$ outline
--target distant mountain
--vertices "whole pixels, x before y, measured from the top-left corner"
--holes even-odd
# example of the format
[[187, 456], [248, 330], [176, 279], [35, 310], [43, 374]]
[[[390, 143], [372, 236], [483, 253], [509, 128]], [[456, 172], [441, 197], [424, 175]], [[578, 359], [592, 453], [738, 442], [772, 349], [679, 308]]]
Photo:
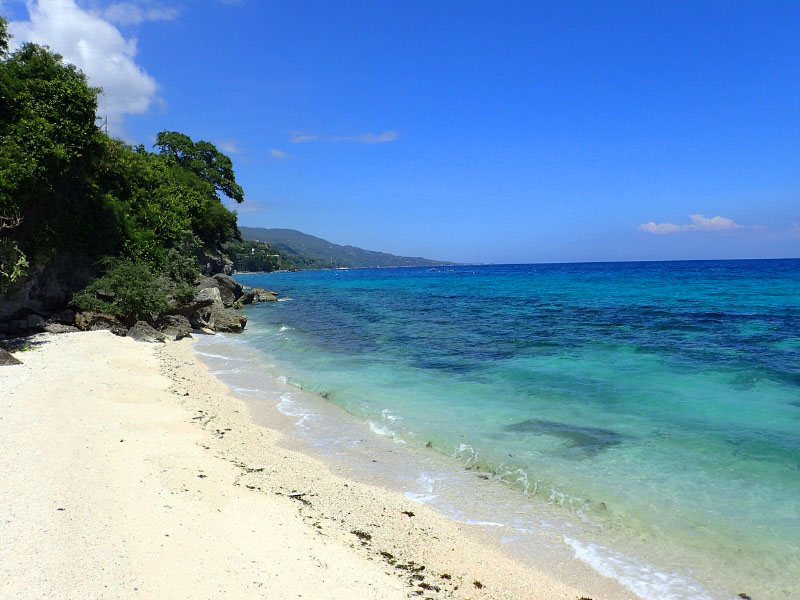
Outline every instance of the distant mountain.
[[327, 265], [341, 267], [383, 267], [445, 265], [454, 264], [450, 262], [432, 260], [419, 257], [406, 257], [335, 244], [326, 240], [291, 229], [240, 227], [243, 239], [265, 242], [285, 253], [310, 259]]

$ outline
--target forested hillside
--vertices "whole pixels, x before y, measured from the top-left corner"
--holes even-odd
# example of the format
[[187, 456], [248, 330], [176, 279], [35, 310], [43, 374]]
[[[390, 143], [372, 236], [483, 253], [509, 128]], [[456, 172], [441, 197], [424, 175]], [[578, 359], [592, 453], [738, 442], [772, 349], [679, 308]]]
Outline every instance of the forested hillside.
[[[209, 142], [193, 140], [179, 132], [161, 131], [152, 149], [129, 145], [102, 132], [96, 124], [97, 97], [101, 90], [90, 87], [84, 74], [45, 47], [28, 43], [10, 53], [6, 20], [0, 18], [0, 318], [25, 310], [44, 312], [58, 309], [70, 301], [77, 307], [133, 317], [156, 313], [174, 299], [189, 299], [199, 266], [196, 258], [219, 253], [226, 241], [240, 237], [235, 214], [224, 207], [221, 195], [242, 203], [245, 194], [235, 179], [231, 159]], [[71, 295], [89, 283], [85, 291]]]
[[241, 227], [243, 239], [264, 242], [274, 247], [290, 260], [305, 261], [315, 265], [307, 268], [353, 267], [385, 267], [440, 265], [453, 264], [446, 261], [439, 261], [418, 257], [407, 257], [336, 244], [320, 238], [290, 229], [273, 229]]

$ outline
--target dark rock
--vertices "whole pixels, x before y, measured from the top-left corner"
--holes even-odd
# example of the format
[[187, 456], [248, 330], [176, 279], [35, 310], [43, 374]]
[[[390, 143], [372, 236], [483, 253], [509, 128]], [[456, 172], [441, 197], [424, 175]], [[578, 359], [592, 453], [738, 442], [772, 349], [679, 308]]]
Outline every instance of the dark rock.
[[243, 295], [236, 301], [241, 303], [242, 305], [251, 304], [256, 301], [256, 296], [255, 291], [251, 289], [246, 289], [248, 290], [243, 290]]
[[84, 331], [109, 330], [116, 335], [122, 336], [126, 335], [128, 328], [115, 317], [107, 314], [87, 311], [75, 314], [75, 326], [79, 329]]
[[212, 256], [205, 253], [197, 253], [196, 258], [201, 268], [201, 273], [205, 276], [209, 277], [219, 273], [230, 275], [233, 271], [233, 262], [226, 257]]
[[189, 319], [182, 315], [163, 315], [156, 321], [156, 328], [161, 332], [169, 339], [174, 341], [185, 338], [191, 335], [192, 329]]
[[96, 269], [87, 257], [63, 253], [49, 261], [47, 265], [41, 265], [30, 269], [28, 275], [11, 284], [4, 294], [0, 294], [0, 319], [9, 319], [18, 318], [23, 311], [31, 311], [44, 315], [63, 310], [73, 292], [83, 288], [96, 273]]
[[58, 334], [76, 332], [80, 330], [78, 328], [70, 325], [66, 325], [59, 323], [50, 323], [44, 326], [44, 331], [49, 333]]
[[6, 366], [20, 364], [22, 363], [11, 354], [4, 349], [0, 348], [0, 366]]
[[75, 312], [69, 309], [67, 309], [63, 311], [58, 315], [58, 321], [65, 325], [73, 325], [75, 321]]
[[131, 327], [126, 336], [142, 342], [164, 342], [167, 337], [144, 321], [137, 321], [133, 327]]
[[207, 326], [216, 331], [238, 333], [244, 329], [248, 319], [246, 316], [232, 309], [212, 309], [211, 316]]
[[38, 315], [32, 314], [27, 317], [27, 326], [28, 330], [42, 330], [45, 324], [45, 321], [42, 317]]

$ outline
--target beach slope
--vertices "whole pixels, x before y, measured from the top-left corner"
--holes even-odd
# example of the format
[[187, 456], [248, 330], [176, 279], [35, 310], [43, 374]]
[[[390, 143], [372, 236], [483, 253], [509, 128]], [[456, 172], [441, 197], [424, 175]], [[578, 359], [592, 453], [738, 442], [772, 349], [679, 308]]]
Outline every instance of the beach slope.
[[[18, 355], [24, 363], [0, 370], [0, 570], [0, 598], [375, 598], [579, 598], [590, 594], [515, 562], [460, 531], [459, 526], [396, 493], [341, 479], [322, 462], [280, 447], [280, 433], [251, 423], [246, 407], [198, 362], [188, 340], [165, 345], [142, 344], [101, 331], [49, 336], [32, 350]], [[602, 597], [629, 597], [609, 581]]]

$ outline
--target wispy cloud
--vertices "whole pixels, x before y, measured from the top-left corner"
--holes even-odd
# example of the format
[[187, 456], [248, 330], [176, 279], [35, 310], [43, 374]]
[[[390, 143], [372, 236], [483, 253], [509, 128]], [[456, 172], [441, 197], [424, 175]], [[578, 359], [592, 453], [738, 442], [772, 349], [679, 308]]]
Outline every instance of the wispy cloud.
[[216, 146], [221, 150], [227, 154], [240, 154], [242, 150], [238, 141], [234, 139], [224, 139], [216, 141]]
[[132, 2], [115, 2], [100, 11], [103, 18], [112, 23], [120, 25], [137, 25], [147, 21], [156, 21], [173, 20], [178, 16], [180, 11], [176, 8], [153, 5], [143, 5]]
[[694, 215], [689, 215], [690, 223], [680, 225], [667, 222], [658, 223], [652, 222], [639, 225], [638, 230], [643, 232], [660, 235], [677, 233], [689, 231], [719, 231], [752, 228], [755, 226], [747, 226], [739, 224], [729, 218], [718, 216], [708, 218], [701, 214]]
[[294, 144], [299, 143], [317, 141], [338, 143], [343, 142], [348, 143], [366, 143], [370, 144], [391, 142], [397, 140], [399, 136], [398, 132], [393, 130], [388, 130], [378, 133], [368, 132], [352, 135], [340, 135], [336, 136], [318, 135], [297, 131], [290, 131], [290, 142]]
[[112, 128], [112, 133], [119, 135], [119, 129], [126, 115], [146, 113], [156, 99], [157, 83], [136, 61], [137, 43], [135, 38], [126, 39], [109, 19], [97, 13], [80, 8], [74, 0], [32, 0], [26, 4], [29, 20], [11, 22], [10, 32], [15, 36], [11, 43], [17, 45], [27, 42], [47, 45], [63, 56], [66, 61], [79, 67], [88, 77], [91, 85], [102, 87], [103, 93], [99, 99], [98, 115], [107, 116]]
[[274, 158], [279, 159], [283, 159], [288, 157], [289, 156], [288, 152], [279, 149], [271, 148], [269, 150], [269, 154]]

